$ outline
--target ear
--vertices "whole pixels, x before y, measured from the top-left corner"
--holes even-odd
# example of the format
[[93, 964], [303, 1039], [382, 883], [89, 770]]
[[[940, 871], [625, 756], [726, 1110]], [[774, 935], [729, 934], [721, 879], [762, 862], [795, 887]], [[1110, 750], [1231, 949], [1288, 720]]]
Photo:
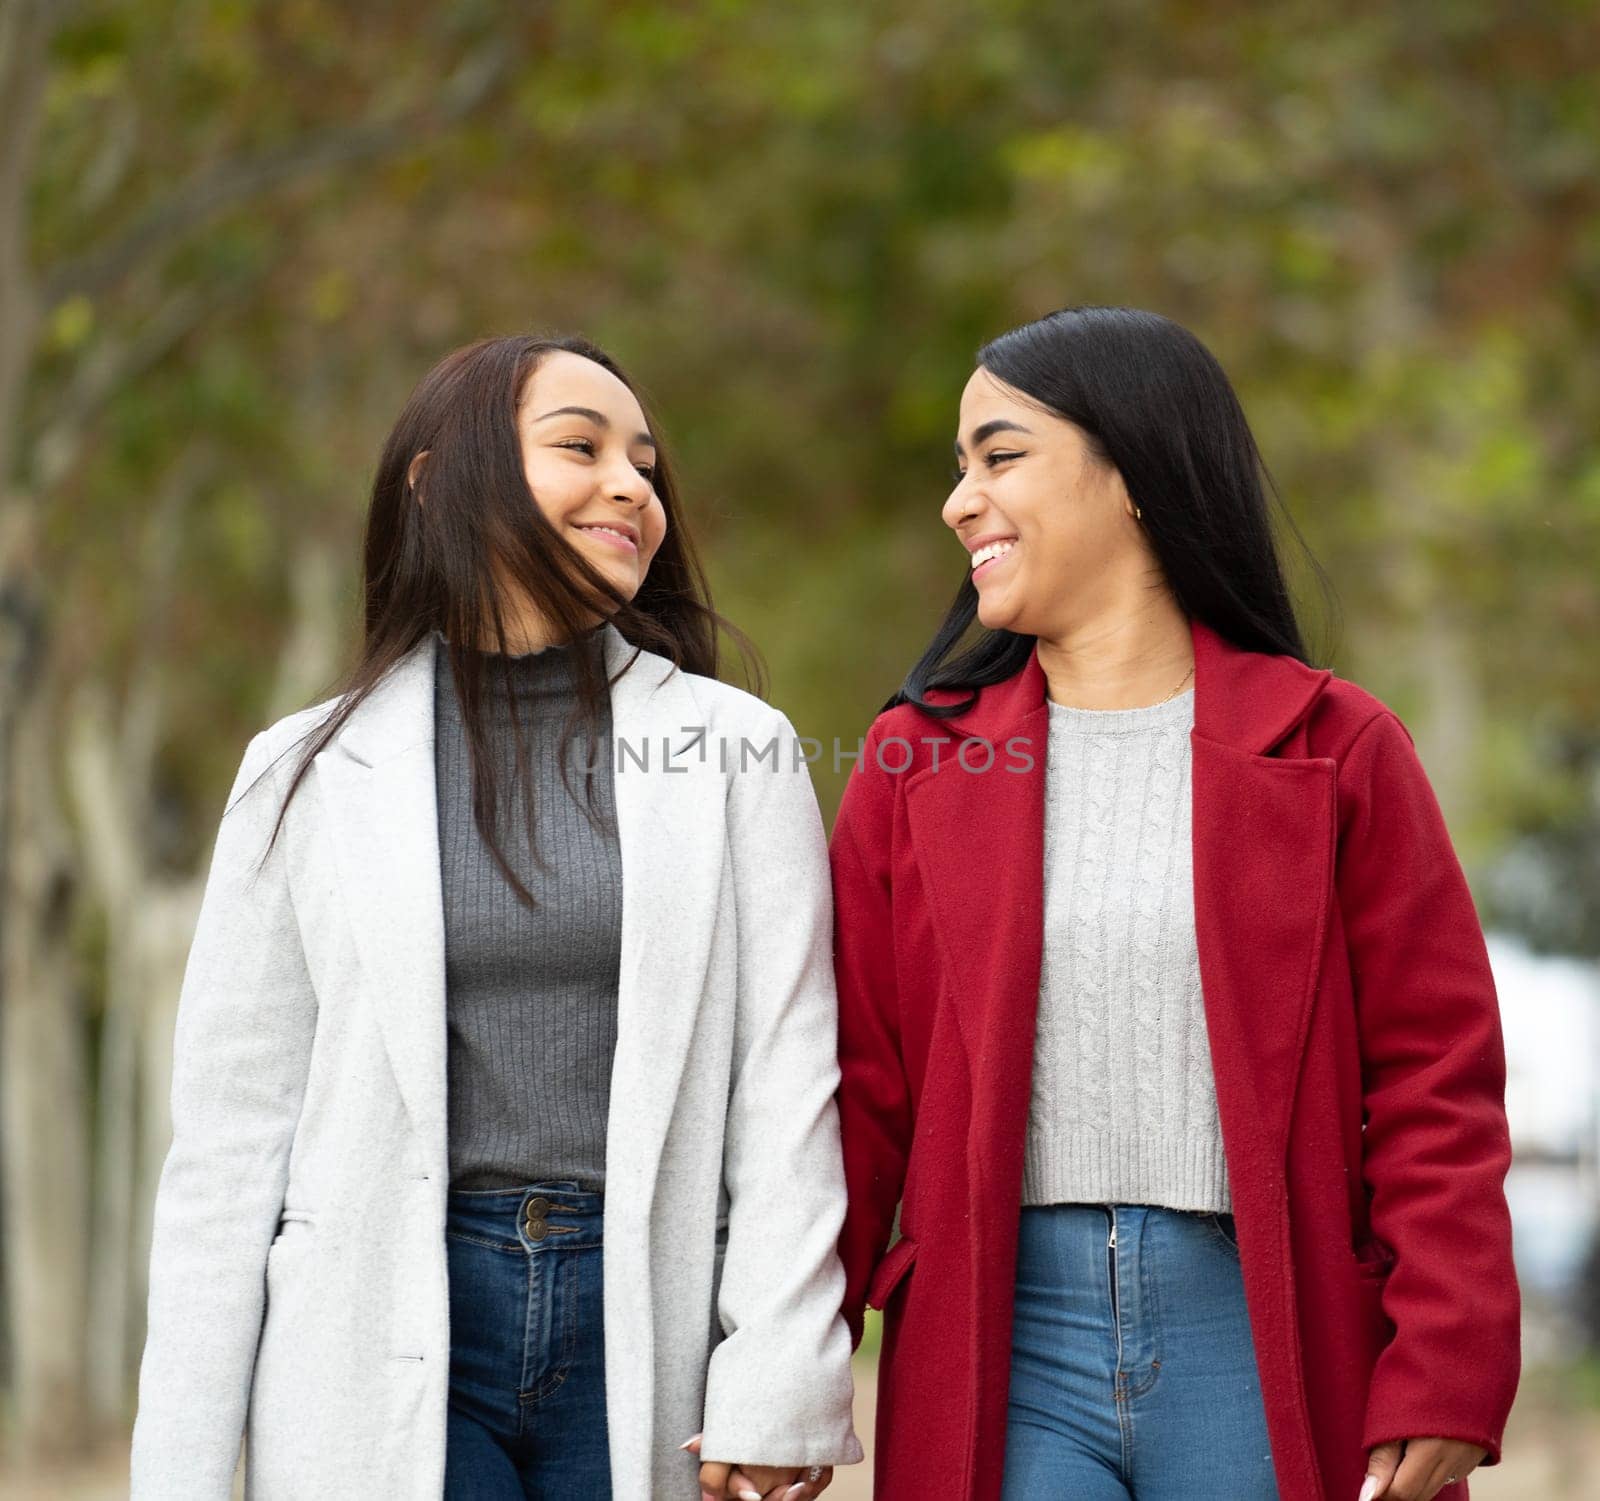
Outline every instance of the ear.
[[1126, 516], [1137, 522], [1142, 521], [1143, 510], [1130, 494], [1120, 472], [1112, 470], [1113, 479], [1120, 501], [1121, 508]]
[[[415, 491], [422, 465], [429, 455], [429, 450], [424, 449], [415, 456], [408, 467], [407, 478], [408, 489]], [[418, 495], [418, 503], [422, 504], [422, 498]]]

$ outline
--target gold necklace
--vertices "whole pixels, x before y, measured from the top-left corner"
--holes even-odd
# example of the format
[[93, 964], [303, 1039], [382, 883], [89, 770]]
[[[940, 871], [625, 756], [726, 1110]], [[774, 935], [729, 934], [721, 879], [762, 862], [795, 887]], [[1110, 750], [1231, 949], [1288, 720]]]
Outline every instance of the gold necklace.
[[[1151, 705], [1137, 706], [1142, 708], [1155, 707], [1170, 701], [1182, 687], [1195, 670], [1192, 664], [1178, 684], [1171, 692], [1162, 699]], [[1062, 707], [1072, 707], [1074, 706], [1060, 705]], [[1050, 700], [1054, 703], [1060, 701]]]
[[1157, 703], [1165, 703], [1174, 697], [1191, 675], [1193, 675], [1195, 669], [1193, 664], [1192, 664], [1179, 683], [1166, 697]]

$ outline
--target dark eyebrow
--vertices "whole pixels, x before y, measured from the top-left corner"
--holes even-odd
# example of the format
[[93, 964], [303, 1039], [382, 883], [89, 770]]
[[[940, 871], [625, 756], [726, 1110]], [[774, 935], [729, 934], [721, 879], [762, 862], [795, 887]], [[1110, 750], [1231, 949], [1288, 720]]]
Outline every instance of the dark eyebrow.
[[[566, 406], [546, 413], [536, 419], [541, 422], [553, 417], [564, 415], [574, 415], [583, 417], [602, 429], [609, 429], [611, 424], [608, 418], [602, 413], [594, 409], [578, 406]], [[641, 432], [635, 435], [634, 442], [654, 448], [658, 445], [648, 432]]]
[[[975, 447], [981, 444], [990, 437], [1000, 432], [1015, 432], [1032, 436], [1031, 430], [1015, 422], [1005, 419], [995, 419], [979, 426], [972, 434], [972, 442]], [[958, 439], [955, 444], [955, 452], [959, 458], [965, 453]]]

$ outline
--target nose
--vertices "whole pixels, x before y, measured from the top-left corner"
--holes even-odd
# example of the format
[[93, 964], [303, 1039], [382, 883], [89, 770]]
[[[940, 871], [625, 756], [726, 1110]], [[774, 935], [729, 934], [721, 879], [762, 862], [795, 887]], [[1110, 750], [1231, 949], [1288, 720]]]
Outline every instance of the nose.
[[653, 482], [628, 462], [613, 476], [609, 477], [606, 488], [614, 501], [640, 509], [647, 505], [653, 493]]
[[971, 473], [963, 476], [952, 491], [941, 509], [941, 517], [945, 524], [954, 530], [977, 514], [982, 503], [971, 487]]

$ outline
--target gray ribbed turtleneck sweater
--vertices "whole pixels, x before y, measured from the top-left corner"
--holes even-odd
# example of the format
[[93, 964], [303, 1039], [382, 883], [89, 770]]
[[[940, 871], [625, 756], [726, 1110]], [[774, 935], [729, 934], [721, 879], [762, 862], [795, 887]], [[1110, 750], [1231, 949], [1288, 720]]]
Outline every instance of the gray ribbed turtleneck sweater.
[[[617, 1024], [622, 872], [616, 834], [609, 702], [603, 700], [602, 737], [593, 756], [595, 807], [607, 833], [593, 827], [582, 806], [587, 745], [581, 731], [567, 750], [576, 799], [566, 788], [557, 762], [565, 723], [575, 703], [574, 652], [600, 648], [597, 634], [521, 657], [484, 653], [492, 673], [485, 683], [500, 792], [499, 841], [508, 860], [539, 905], [533, 911], [520, 903], [474, 826], [468, 750], [444, 638], [435, 631], [435, 761], [446, 946], [449, 1165], [451, 1188], [501, 1188], [548, 1180], [575, 1180], [584, 1188], [603, 1189], [606, 1125]], [[545, 870], [536, 869], [527, 849], [510, 714], [499, 679], [506, 674], [516, 688], [534, 801], [535, 832]]]
[[1231, 1212], [1198, 966], [1192, 888], [1190, 741], [1194, 699], [1193, 688], [1162, 704], [1121, 710], [1090, 710], [1050, 703], [1046, 773], [1044, 936], [1031, 1104], [1025, 1151], [1023, 1201], [1157, 1204], [1173, 1208]]

